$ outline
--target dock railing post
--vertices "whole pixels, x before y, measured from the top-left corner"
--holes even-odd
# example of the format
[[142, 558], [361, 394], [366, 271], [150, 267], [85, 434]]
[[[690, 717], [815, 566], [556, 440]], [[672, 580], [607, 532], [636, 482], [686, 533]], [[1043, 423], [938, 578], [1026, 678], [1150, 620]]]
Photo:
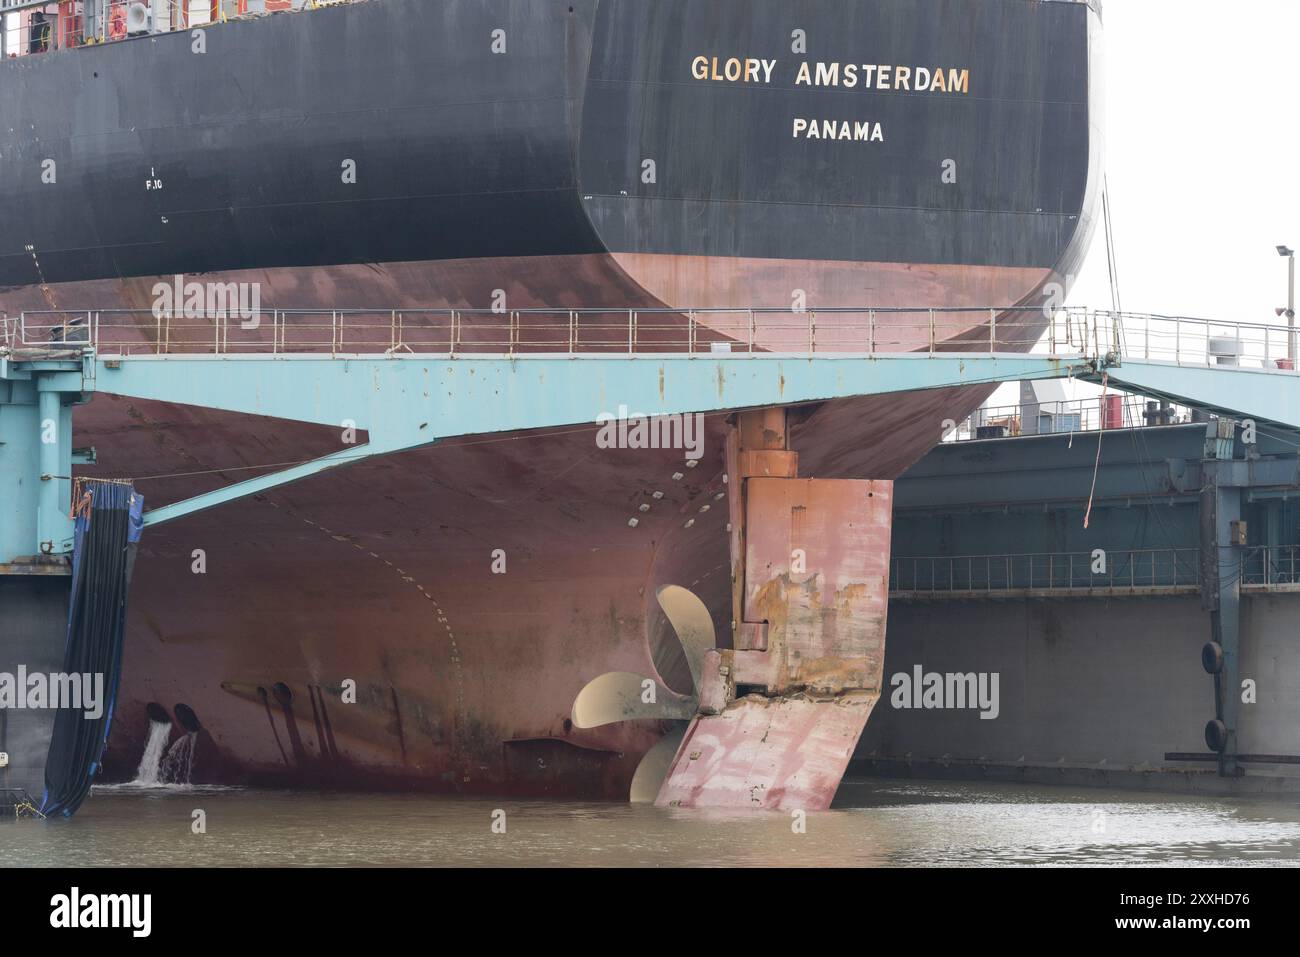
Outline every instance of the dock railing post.
[[869, 340], [869, 346], [868, 355], [875, 355], [875, 340], [876, 336], [875, 329], [875, 309], [868, 310]]
[[[990, 307], [990, 354], [997, 352], [997, 329], [996, 310]], [[1053, 354], [1055, 353], [1054, 347], [1052, 348]]]

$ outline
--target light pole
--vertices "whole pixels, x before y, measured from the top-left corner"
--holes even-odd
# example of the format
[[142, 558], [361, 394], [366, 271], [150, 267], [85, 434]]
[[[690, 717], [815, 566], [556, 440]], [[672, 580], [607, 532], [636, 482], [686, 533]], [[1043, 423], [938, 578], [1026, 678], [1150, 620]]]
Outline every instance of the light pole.
[[1288, 358], [1291, 370], [1296, 368], [1295, 305], [1295, 251], [1284, 245], [1278, 245], [1277, 250], [1279, 255], [1288, 259], [1288, 304], [1285, 312], [1288, 322]]

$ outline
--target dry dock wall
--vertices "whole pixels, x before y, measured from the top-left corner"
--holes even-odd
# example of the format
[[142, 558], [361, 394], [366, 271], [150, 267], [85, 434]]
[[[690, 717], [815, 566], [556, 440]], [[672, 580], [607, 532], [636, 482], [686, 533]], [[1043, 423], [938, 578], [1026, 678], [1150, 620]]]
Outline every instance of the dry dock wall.
[[[69, 579], [65, 576], [0, 576], [0, 675], [16, 675], [21, 665], [28, 674], [52, 674], [63, 670], [68, 608]], [[0, 789], [21, 788], [39, 801], [44, 789], [44, 772], [56, 711], [52, 709], [0, 708], [0, 751], [8, 754], [8, 767], [0, 769]]]
[[[870, 720], [857, 750], [856, 771], [967, 776], [1011, 771], [1023, 778], [1050, 780], [1054, 771], [1109, 771], [1105, 783], [1130, 784], [1134, 775], [1156, 779], [1160, 771], [1212, 773], [1212, 763], [1166, 762], [1166, 752], [1206, 752], [1203, 727], [1214, 716], [1213, 680], [1202, 668], [1199, 651], [1210, 636], [1209, 617], [1195, 596], [1056, 600], [891, 602], [886, 650], [886, 680], [921, 665], [925, 672], [998, 674], [998, 718], [981, 720], [979, 709], [902, 709], [894, 706], [892, 684]], [[1241, 706], [1240, 753], [1300, 755], [1300, 595], [1287, 593], [1243, 597], [1241, 678], [1256, 681], [1257, 702]], [[1300, 778], [1300, 765], [1249, 765], [1246, 775]]]

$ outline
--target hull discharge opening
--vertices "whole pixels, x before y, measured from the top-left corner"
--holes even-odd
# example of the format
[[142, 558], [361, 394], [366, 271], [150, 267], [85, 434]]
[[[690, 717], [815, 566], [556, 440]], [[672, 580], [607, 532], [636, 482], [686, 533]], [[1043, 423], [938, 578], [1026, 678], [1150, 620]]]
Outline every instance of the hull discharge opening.
[[195, 711], [189, 706], [183, 703], [180, 703], [175, 706], [174, 710], [177, 722], [189, 733], [196, 733], [201, 729], [201, 725]]

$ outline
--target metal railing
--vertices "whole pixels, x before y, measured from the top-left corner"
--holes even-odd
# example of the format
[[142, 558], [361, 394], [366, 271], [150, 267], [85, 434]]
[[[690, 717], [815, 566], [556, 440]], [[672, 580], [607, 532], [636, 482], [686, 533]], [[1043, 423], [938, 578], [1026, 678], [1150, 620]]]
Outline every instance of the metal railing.
[[0, 51], [6, 59], [83, 46], [86, 41], [84, 16], [58, 16], [59, 5], [51, 2], [37, 4], [31, 2], [17, 3], [0, 0]]
[[[1189, 591], [1200, 587], [1201, 549], [1194, 548], [1104, 550], [1104, 562], [1098, 572], [1098, 556], [1091, 552], [1071, 552], [957, 556], [892, 557], [889, 592], [900, 597], [939, 597], [992, 596], [1032, 593], [1079, 594], [1161, 590]], [[1300, 545], [1251, 546], [1243, 550], [1240, 565], [1221, 570], [1228, 581], [1235, 578], [1244, 591], [1300, 591]]]
[[945, 442], [960, 442], [991, 438], [1060, 434], [1178, 424], [1191, 421], [1192, 410], [1175, 404], [1164, 408], [1159, 403], [1141, 396], [1110, 391], [1107, 395], [1075, 400], [1050, 401], [981, 407], [943, 438]]
[[[454, 356], [465, 354], [613, 354], [682, 353], [724, 355], [770, 353], [1028, 352], [1043, 341], [1074, 342], [1083, 330], [1070, 331], [1064, 313], [1047, 320], [1040, 309], [826, 309], [799, 313], [784, 309], [529, 309], [498, 311], [483, 309], [304, 310], [300, 309], [248, 310], [242, 318], [237, 309], [189, 317], [150, 311], [32, 311], [18, 316], [19, 342], [26, 347], [91, 346], [103, 354], [389, 354], [405, 352]], [[1082, 354], [1081, 347], [1067, 346], [1073, 354]]]
[[7, 58], [18, 57], [128, 39], [128, 8], [139, 5], [150, 13], [150, 25], [141, 35], [181, 31], [212, 23], [351, 2], [357, 0], [220, 0], [215, 4], [210, 0], [75, 0], [71, 7], [53, 0], [0, 0], [0, 52]]
[[1298, 333], [1294, 327], [1277, 323], [1221, 321], [1140, 313], [1124, 313], [1119, 316], [1120, 352], [1127, 357], [1189, 365], [1233, 366], [1282, 369], [1294, 368]]
[[1300, 585], [1300, 545], [1260, 546], [1248, 548], [1243, 556], [1240, 583], [1243, 587], [1271, 588], [1277, 586]]
[[890, 591], [925, 597], [956, 594], [993, 595], [1000, 593], [1058, 591], [1088, 592], [1162, 588], [1199, 588], [1199, 549], [1193, 548], [1137, 550], [1105, 550], [1103, 562], [1091, 552], [1040, 553], [964, 556], [898, 557], [891, 559]]
[[[17, 57], [128, 39], [128, 8], [141, 5], [158, 24], [144, 33], [163, 33], [182, 30], [212, 22], [210, 0], [77, 0], [72, 8], [52, 0], [0, 0], [0, 20], [4, 20], [3, 51], [6, 57]], [[250, 9], [248, 0], [223, 0], [218, 20], [233, 19], [241, 16], [290, 9], [290, 0], [260, 0]]]
[[17, 345], [31, 347], [88, 345], [109, 354], [377, 354], [406, 352], [455, 356], [463, 354], [698, 353], [726, 354], [1035, 353], [1064, 357], [1119, 357], [1223, 368], [1287, 370], [1293, 329], [1281, 324], [1244, 323], [1067, 308], [1050, 311], [1040, 307], [832, 308], [796, 312], [786, 308], [682, 309], [251, 309], [240, 312], [234, 286], [213, 285], [225, 294], [224, 305], [183, 314], [159, 310], [48, 310], [23, 312], [17, 318]]

